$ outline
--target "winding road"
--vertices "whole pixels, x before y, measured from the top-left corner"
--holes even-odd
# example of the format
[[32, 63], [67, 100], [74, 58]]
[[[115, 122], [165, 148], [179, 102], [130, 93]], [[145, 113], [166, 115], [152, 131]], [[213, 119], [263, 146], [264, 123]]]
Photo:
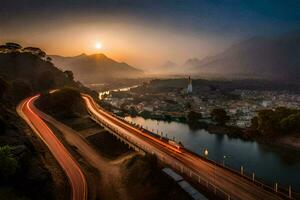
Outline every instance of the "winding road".
[[[137, 146], [145, 151], [156, 155], [162, 161], [169, 164], [174, 168], [183, 173], [187, 174], [191, 177], [214, 188], [216, 193], [223, 194], [225, 198], [230, 199], [257, 200], [278, 200], [282, 198], [275, 193], [267, 190], [248, 179], [243, 177], [238, 174], [231, 171], [206, 160], [194, 154], [183, 148], [179, 149], [156, 137], [151, 136], [142, 130], [134, 127], [128, 123], [100, 108], [90, 96], [82, 94], [84, 101], [89, 112], [94, 119], [99, 123], [118, 134], [132, 144]], [[21, 102], [17, 108], [18, 113], [41, 139], [47, 146], [53, 155], [65, 172], [71, 185], [72, 191], [72, 200], [86, 200], [88, 191], [85, 177], [78, 164], [72, 156], [47, 125], [42, 119], [41, 114], [38, 109], [34, 106], [34, 102], [40, 95], [28, 98]]]
[[18, 114], [21, 116], [37, 135], [47, 146], [52, 154], [58, 162], [66, 174], [69, 180], [71, 187], [71, 196], [72, 200], [87, 200], [88, 189], [86, 180], [84, 175], [79, 165], [76, 161], [60, 141], [52, 131], [42, 119], [37, 115], [38, 111], [34, 105], [34, 101], [40, 96], [36, 94], [36, 96], [28, 98], [23, 101], [18, 105], [17, 110]]
[[136, 128], [124, 121], [107, 112], [98, 106], [90, 96], [82, 94], [83, 98], [90, 113], [95, 120], [118, 134], [125, 139], [135, 145], [147, 152], [154, 154], [162, 161], [169, 164], [176, 169], [203, 183], [204, 182], [211, 186], [215, 185], [215, 192], [222, 193], [225, 198], [230, 199], [257, 200], [259, 199], [264, 200], [272, 200], [283, 199], [273, 192], [268, 191], [260, 186], [234, 172], [231, 171], [206, 160], [184, 149], [185, 148], [179, 150], [173, 146], [163, 141], [156, 137], [151, 136], [140, 129]]

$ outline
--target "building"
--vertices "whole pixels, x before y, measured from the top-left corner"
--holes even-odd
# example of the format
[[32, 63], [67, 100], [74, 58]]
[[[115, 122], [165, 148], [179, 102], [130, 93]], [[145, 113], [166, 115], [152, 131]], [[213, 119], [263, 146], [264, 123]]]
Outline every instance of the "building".
[[189, 75], [189, 81], [187, 89], [187, 94], [191, 94], [193, 89], [192, 86], [192, 81]]

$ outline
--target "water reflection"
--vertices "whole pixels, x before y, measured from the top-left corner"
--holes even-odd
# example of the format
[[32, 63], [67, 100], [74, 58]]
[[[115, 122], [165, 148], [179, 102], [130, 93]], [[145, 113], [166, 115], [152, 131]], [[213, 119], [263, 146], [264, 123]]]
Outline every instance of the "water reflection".
[[118, 91], [129, 91], [129, 90], [137, 87], [140, 85], [135, 85], [133, 86], [128, 87], [117, 89], [111, 90], [109, 91], [99, 92], [99, 99], [102, 100], [105, 96], [109, 95], [111, 91], [117, 92]]
[[254, 141], [246, 141], [236, 138], [230, 138], [226, 135], [218, 134], [211, 134], [204, 130], [195, 129], [188, 126], [188, 125], [176, 122], [168, 122], [160, 121], [159, 124], [156, 120], [144, 119], [140, 117], [130, 118], [132, 117], [126, 117], [127, 120], [140, 124], [155, 132], [159, 131], [168, 134], [169, 138], [175, 137], [176, 141], [180, 141], [187, 148], [201, 155], [203, 155], [205, 149], [209, 149], [209, 158], [217, 161], [237, 170], [239, 170], [242, 165], [246, 174], [251, 175], [253, 171], [259, 179], [273, 185], [276, 180], [280, 185], [286, 187], [290, 185], [297, 190], [300, 191], [300, 161], [299, 152], [287, 149], [283, 150], [281, 148], [259, 143]]

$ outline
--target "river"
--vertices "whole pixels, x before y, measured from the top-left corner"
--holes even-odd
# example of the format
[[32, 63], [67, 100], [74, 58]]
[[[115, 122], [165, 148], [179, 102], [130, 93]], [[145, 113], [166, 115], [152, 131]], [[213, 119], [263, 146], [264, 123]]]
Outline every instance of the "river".
[[130, 89], [138, 87], [140, 85], [133, 85], [135, 86], [126, 87], [112, 90], [101, 92], [99, 92], [99, 99], [102, 100], [103, 98], [103, 96], [109, 95], [111, 91], [129, 91]]
[[[205, 149], [208, 149], [208, 157], [211, 159], [237, 170], [239, 170], [242, 165], [245, 173], [252, 177], [252, 173], [255, 172], [255, 178], [273, 186], [276, 181], [281, 186], [285, 187], [292, 186], [292, 188], [299, 192], [300, 190], [300, 154], [298, 151], [277, 147], [271, 145], [263, 144], [253, 141], [246, 141], [234, 138], [230, 138], [226, 135], [222, 135], [212, 134], [205, 130], [192, 130], [187, 124], [176, 122], [168, 122], [149, 119], [145, 119], [141, 117], [126, 117], [125, 120], [139, 124], [151, 131], [166, 134], [170, 138], [182, 143], [186, 148], [198, 154], [203, 155]], [[123, 88], [117, 90], [126, 91], [137, 86]], [[99, 98], [102, 99], [103, 94], [109, 94], [109, 91], [105, 92], [99, 93]]]
[[126, 117], [126, 120], [142, 125], [152, 131], [157, 132], [157, 130], [172, 139], [174, 136], [176, 141], [181, 141], [185, 147], [199, 154], [203, 155], [205, 149], [207, 148], [209, 153], [208, 155], [209, 159], [215, 160], [237, 170], [240, 170], [240, 166], [243, 166], [245, 172], [251, 176], [253, 171], [258, 179], [273, 185], [276, 181], [282, 186], [288, 187], [290, 185], [299, 192], [300, 190], [300, 159], [299, 152], [293, 150], [289, 150], [258, 143], [256, 142], [244, 141], [240, 139], [230, 138], [226, 135], [211, 134], [205, 130], [191, 130], [187, 124], [176, 122], [169, 122], [146, 119], [139, 117]]

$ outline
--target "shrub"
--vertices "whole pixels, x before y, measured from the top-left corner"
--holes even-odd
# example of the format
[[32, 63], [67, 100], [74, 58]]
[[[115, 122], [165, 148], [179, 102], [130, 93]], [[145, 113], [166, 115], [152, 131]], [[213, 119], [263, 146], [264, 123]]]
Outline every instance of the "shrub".
[[7, 145], [5, 146], [0, 147], [0, 176], [6, 178], [8, 178], [14, 175], [16, 172], [18, 165], [17, 160], [14, 158], [13, 157], [11, 153], [11, 148]]
[[5, 131], [6, 129], [6, 124], [2, 116], [0, 114], [0, 136], [1, 134], [1, 133]]
[[192, 111], [191, 110], [187, 116], [189, 122], [197, 122], [198, 120], [202, 118], [202, 114], [198, 112]]
[[252, 123], [254, 128], [255, 126], [259, 132], [266, 136], [267, 135], [280, 135], [280, 134], [298, 131], [300, 130], [299, 120], [300, 122], [300, 110], [285, 108], [283, 107], [279, 107], [274, 110], [270, 110], [268, 109], [259, 111], [255, 121], [254, 119]]
[[211, 115], [212, 119], [218, 123], [220, 125], [225, 125], [228, 120], [229, 122], [230, 117], [229, 117], [224, 109], [220, 108], [215, 108], [217, 109], [213, 109], [211, 113]]
[[43, 72], [39, 75], [39, 76], [37, 80], [38, 86], [41, 91], [46, 91], [55, 87], [56, 83], [55, 85], [55, 78], [52, 72], [50, 71], [45, 71]]
[[31, 95], [32, 91], [32, 90], [31, 86], [27, 83], [22, 81], [14, 81], [12, 84], [12, 89], [13, 95], [16, 101], [18, 101], [22, 100]]
[[49, 93], [41, 95], [38, 105], [44, 111], [54, 116], [59, 117], [65, 118], [68, 117], [75, 117], [82, 114], [85, 114], [86, 110], [85, 105], [81, 96], [80, 92], [75, 89], [71, 88], [64, 88], [62, 89], [57, 91], [49, 94]]
[[8, 84], [9, 86], [8, 82], [7, 82], [2, 78], [0, 76], [0, 100], [1, 100], [4, 94], [8, 88]]

